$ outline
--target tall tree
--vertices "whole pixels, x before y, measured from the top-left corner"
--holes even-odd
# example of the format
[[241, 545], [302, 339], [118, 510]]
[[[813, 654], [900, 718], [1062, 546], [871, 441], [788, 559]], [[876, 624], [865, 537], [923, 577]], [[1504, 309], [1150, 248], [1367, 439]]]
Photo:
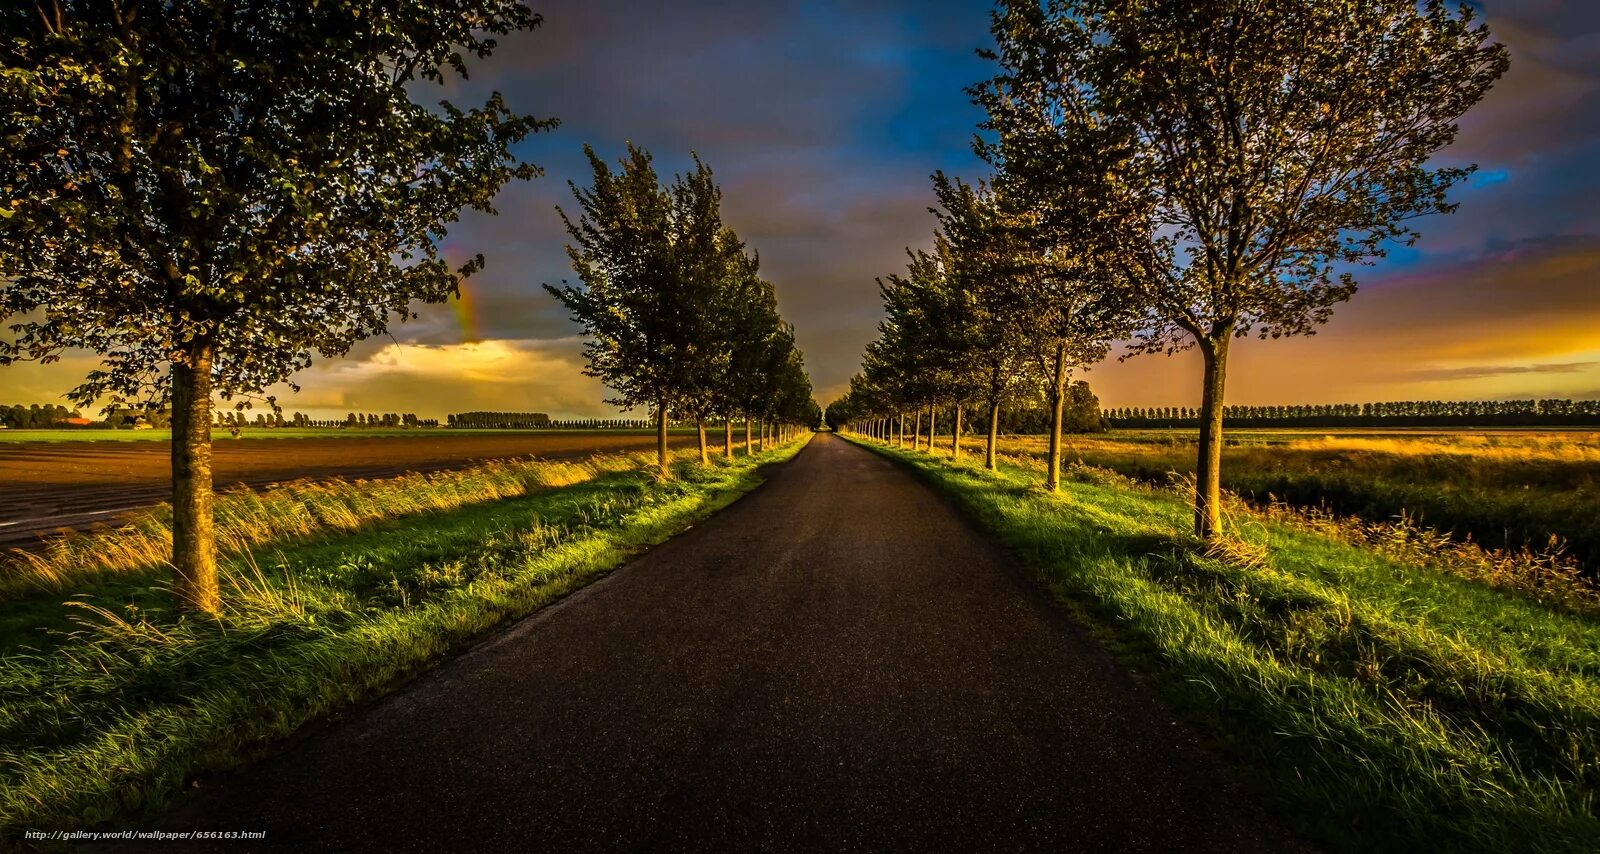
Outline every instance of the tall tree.
[[998, 465], [998, 438], [1002, 405], [1015, 393], [1019, 385], [1030, 378], [1031, 350], [1038, 329], [1029, 303], [1030, 243], [1021, 232], [1006, 205], [990, 188], [982, 185], [975, 187], [937, 172], [933, 178], [940, 207], [934, 211], [949, 247], [951, 299], [960, 309], [953, 314], [963, 320], [965, 358], [972, 363], [973, 381], [987, 410], [985, 465], [993, 471]]
[[96, 351], [104, 363], [69, 395], [75, 400], [171, 404], [175, 591], [184, 606], [211, 613], [219, 608], [212, 524], [210, 437], [212, 397], [255, 396], [309, 364], [314, 354], [331, 357], [413, 315], [413, 301], [442, 302], [458, 292], [458, 280], [483, 266], [481, 256], [453, 269], [440, 254], [440, 241], [463, 207], [487, 211], [502, 184], [538, 174], [510, 153], [510, 146], [554, 122], [516, 115], [497, 94], [472, 109], [413, 101], [495, 50], [497, 37], [537, 27], [540, 17], [513, 0], [285, 3], [269, 0], [53, 0], [9, 5], [0, 13], [0, 134], [9, 156], [1, 168], [0, 318], [15, 320], [0, 346], [0, 364], [22, 359], [55, 360], [66, 347]]
[[688, 383], [690, 345], [679, 323], [697, 310], [693, 292], [677, 265], [673, 194], [659, 183], [649, 152], [630, 144], [616, 173], [588, 146], [584, 146], [593, 172], [593, 185], [586, 189], [571, 185], [582, 213], [576, 221], [558, 209], [573, 243], [567, 249], [581, 286], [543, 286], [569, 310], [586, 334], [587, 375], [599, 378], [617, 395], [606, 402], [625, 407], [650, 406], [657, 431], [658, 468], [661, 478], [670, 478], [667, 431], [671, 401]]
[[752, 451], [752, 422], [763, 410], [765, 396], [768, 392], [765, 374], [772, 361], [771, 353], [792, 342], [778, 312], [775, 290], [771, 283], [759, 278], [753, 264], [737, 288], [732, 311], [727, 320], [733, 344], [724, 389], [723, 414], [728, 420], [731, 437], [731, 422], [735, 415], [743, 419], [746, 454]]
[[670, 477], [667, 430], [670, 412], [697, 421], [701, 461], [707, 460], [705, 420], [726, 406], [737, 328], [732, 320], [756, 275], [757, 262], [734, 233], [723, 224], [720, 212], [721, 195], [709, 167], [695, 156], [693, 169], [664, 186], [657, 176], [649, 152], [630, 144], [617, 172], [585, 146], [594, 177], [591, 188], [572, 187], [581, 211], [576, 221], [561, 213], [572, 242], [567, 248], [580, 285], [545, 288], [567, 308], [586, 334], [587, 374], [601, 379], [617, 395], [606, 402], [625, 407], [651, 406], [658, 432], [658, 468], [662, 478]]
[[[1206, 540], [1220, 531], [1219, 468], [1227, 359], [1232, 339], [1254, 333], [1265, 339], [1310, 333], [1356, 290], [1356, 279], [1339, 268], [1374, 263], [1392, 245], [1416, 240], [1409, 223], [1421, 214], [1451, 212], [1447, 191], [1471, 173], [1471, 167], [1431, 165], [1430, 158], [1456, 138], [1458, 118], [1479, 101], [1509, 65], [1507, 55], [1465, 5], [1453, 9], [1442, 0], [1273, 0], [1002, 0], [993, 24], [999, 73], [973, 92], [999, 137], [1002, 167], [1046, 197], [1063, 191], [1063, 175], [1094, 198], [1096, 230], [1074, 229], [1078, 238], [1098, 242], [1098, 259], [1119, 269], [1115, 282], [1145, 315], [1135, 351], [1166, 352], [1196, 347], [1204, 364], [1194, 528]], [[1093, 169], [1064, 169], [1061, 164], [1087, 161]]]
[[[680, 320], [681, 333], [690, 343], [685, 355], [690, 360], [686, 384], [675, 397], [678, 409], [696, 422], [701, 464], [709, 462], [705, 426], [712, 417], [728, 414], [737, 380], [733, 375], [736, 348], [746, 343], [740, 338], [751, 300], [760, 301], [757, 289], [759, 261], [731, 229], [724, 226], [720, 211], [721, 194], [708, 167], [696, 157], [694, 171], [676, 181], [673, 190], [681, 232], [678, 245], [679, 269], [693, 295], [698, 310]], [[726, 447], [731, 453], [731, 438]]]

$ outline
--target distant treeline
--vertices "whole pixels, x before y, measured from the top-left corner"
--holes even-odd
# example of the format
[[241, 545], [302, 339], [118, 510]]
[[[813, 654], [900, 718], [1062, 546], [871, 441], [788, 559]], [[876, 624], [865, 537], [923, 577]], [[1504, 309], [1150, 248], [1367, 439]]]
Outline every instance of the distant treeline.
[[[1600, 425], [1600, 400], [1537, 400], [1469, 401], [1408, 401], [1376, 403], [1267, 406], [1225, 406], [1224, 422], [1234, 427], [1433, 427], [1476, 426], [1579, 426]], [[1111, 425], [1118, 428], [1174, 428], [1199, 427], [1198, 409], [1185, 407], [1115, 408], [1102, 412]]]
[[166, 412], [114, 406], [110, 407], [99, 417], [84, 416], [81, 411], [54, 404], [0, 405], [0, 425], [12, 429], [98, 429], [154, 426], [165, 427], [169, 422]]
[[348, 413], [344, 419], [313, 419], [297, 411], [287, 419], [280, 413], [263, 412], [257, 414], [252, 421], [245, 413], [229, 413], [219, 416], [219, 426], [322, 428], [429, 428], [440, 426], [437, 419], [423, 419], [412, 413]]
[[90, 421], [86, 419], [76, 410], [70, 410], [63, 406], [50, 404], [44, 405], [34, 404], [30, 405], [0, 405], [0, 424], [11, 429], [36, 429], [78, 427], [90, 426]]
[[[1101, 412], [1098, 398], [1092, 391], [1087, 382], [1079, 380], [1068, 384], [1063, 397], [1062, 430], [1066, 433], [1090, 433], [1106, 431], [1110, 426]], [[1045, 434], [1050, 429], [1051, 409], [1043, 403], [1032, 403], [1020, 406], [1002, 407], [997, 431], [1002, 434]], [[969, 416], [973, 431], [981, 433], [988, 426], [977, 422], [982, 419]]]
[[649, 429], [654, 426], [651, 421], [640, 419], [588, 419], [552, 420], [547, 413], [531, 412], [498, 412], [476, 411], [447, 415], [446, 425], [451, 428], [476, 429]]

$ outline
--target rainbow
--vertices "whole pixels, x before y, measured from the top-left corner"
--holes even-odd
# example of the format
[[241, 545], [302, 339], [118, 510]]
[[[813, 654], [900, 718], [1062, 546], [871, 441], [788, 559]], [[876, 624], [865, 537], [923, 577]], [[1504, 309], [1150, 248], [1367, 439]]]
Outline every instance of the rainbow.
[[481, 341], [475, 299], [465, 280], [458, 280], [458, 298], [449, 303], [461, 332], [462, 343], [476, 343]]

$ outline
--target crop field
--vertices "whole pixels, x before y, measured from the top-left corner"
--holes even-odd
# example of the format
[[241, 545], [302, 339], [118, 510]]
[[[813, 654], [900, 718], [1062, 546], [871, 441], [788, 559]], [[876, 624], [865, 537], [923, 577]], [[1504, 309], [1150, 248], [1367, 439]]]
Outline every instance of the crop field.
[[[431, 472], [459, 468], [478, 461], [535, 456], [546, 459], [572, 459], [595, 454], [653, 449], [655, 434], [644, 431], [575, 430], [571, 431], [414, 431], [261, 430], [239, 439], [219, 438], [212, 453], [217, 488], [254, 487], [302, 479], [353, 478], [386, 478], [409, 472]], [[170, 445], [165, 431], [14, 431], [17, 435], [48, 434], [49, 441], [0, 440], [0, 547], [36, 543], [40, 533], [86, 526], [170, 499]], [[694, 443], [693, 434], [680, 432], [670, 438], [676, 448]], [[86, 433], [104, 434], [120, 441], [75, 438]]]
[[[213, 437], [216, 442], [320, 438], [344, 439], [454, 437], [476, 435], [500, 436], [515, 435], [590, 434], [636, 435], [646, 432], [630, 428], [541, 429], [364, 427], [354, 428], [273, 427], [269, 428], [245, 427], [239, 437], [231, 437], [226, 427], [213, 428]], [[171, 434], [167, 429], [140, 430], [83, 428], [79, 429], [0, 429], [0, 445], [26, 443], [139, 442], [168, 442]], [[691, 427], [671, 427], [669, 432], [690, 435], [695, 431]]]
[[[1222, 471], [1223, 486], [1259, 507], [1277, 503], [1378, 522], [1402, 519], [1495, 549], [1548, 551], [1558, 547], [1593, 573], [1600, 565], [1600, 432], [1589, 430], [1374, 430], [1329, 431], [1325, 430], [1244, 430], [1227, 434]], [[1110, 469], [1149, 484], [1194, 473], [1197, 441], [1192, 431], [1145, 430], [1065, 437], [1064, 460]], [[1008, 436], [1001, 439], [1002, 454], [1042, 458], [1046, 449], [1045, 436]], [[969, 452], [982, 453], [983, 439], [977, 436], [962, 443]]]

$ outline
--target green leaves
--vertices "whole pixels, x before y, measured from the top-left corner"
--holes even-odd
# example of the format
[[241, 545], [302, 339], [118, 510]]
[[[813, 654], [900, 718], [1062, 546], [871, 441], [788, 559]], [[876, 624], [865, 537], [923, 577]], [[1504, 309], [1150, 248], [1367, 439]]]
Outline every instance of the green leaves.
[[0, 318], [19, 318], [14, 337], [0, 341], [0, 358], [46, 358], [70, 346], [105, 355], [107, 364], [74, 393], [77, 399], [165, 399], [167, 361], [186, 358], [175, 342], [213, 341], [216, 382], [224, 395], [256, 393], [307, 365], [315, 353], [330, 357], [412, 315], [412, 301], [440, 302], [455, 294], [457, 278], [481, 268], [481, 258], [452, 271], [438, 249], [462, 208], [487, 210], [504, 182], [534, 177], [539, 170], [511, 155], [511, 146], [555, 122], [516, 114], [495, 94], [481, 107], [429, 106], [412, 99], [447, 70], [465, 74], [467, 56], [487, 57], [495, 36], [534, 28], [539, 19], [520, 3], [501, 0], [433, 0], [296, 3], [183, 0], [163, 4], [160, 14], [131, 14], [118, 3], [62, 0], [60, 16], [39, 17], [30, 7], [0, 12], [0, 134], [19, 155], [14, 173], [0, 176], [18, 202], [0, 222]]
[[599, 378], [618, 395], [608, 402], [625, 407], [666, 407], [679, 417], [704, 418], [735, 415], [802, 421], [811, 415], [810, 387], [789, 328], [779, 318], [773, 286], [759, 278], [759, 262], [720, 217], [720, 193], [709, 167], [696, 157], [693, 170], [662, 184], [648, 152], [630, 144], [616, 171], [586, 146], [594, 181], [589, 188], [572, 187], [581, 212], [576, 221], [561, 212], [572, 242], [567, 248], [580, 285], [545, 286], [584, 328], [589, 375]]
[[1308, 333], [1356, 289], [1337, 267], [1372, 263], [1392, 245], [1416, 239], [1410, 223], [1419, 215], [1452, 211], [1446, 195], [1470, 170], [1430, 165], [1429, 159], [1454, 139], [1457, 121], [1507, 68], [1507, 54], [1475, 21], [1470, 8], [1399, 0], [1252, 2], [1241, 0], [1053, 0], [1044, 4], [1004, 2], [995, 19], [997, 76], [972, 90], [997, 137], [982, 150], [1001, 172], [1000, 182], [1028, 200], [1060, 242], [1091, 251], [1099, 264], [1125, 274], [1110, 284], [1146, 314], [1140, 349], [1165, 350], [1193, 339], [1256, 332], [1266, 338]]

